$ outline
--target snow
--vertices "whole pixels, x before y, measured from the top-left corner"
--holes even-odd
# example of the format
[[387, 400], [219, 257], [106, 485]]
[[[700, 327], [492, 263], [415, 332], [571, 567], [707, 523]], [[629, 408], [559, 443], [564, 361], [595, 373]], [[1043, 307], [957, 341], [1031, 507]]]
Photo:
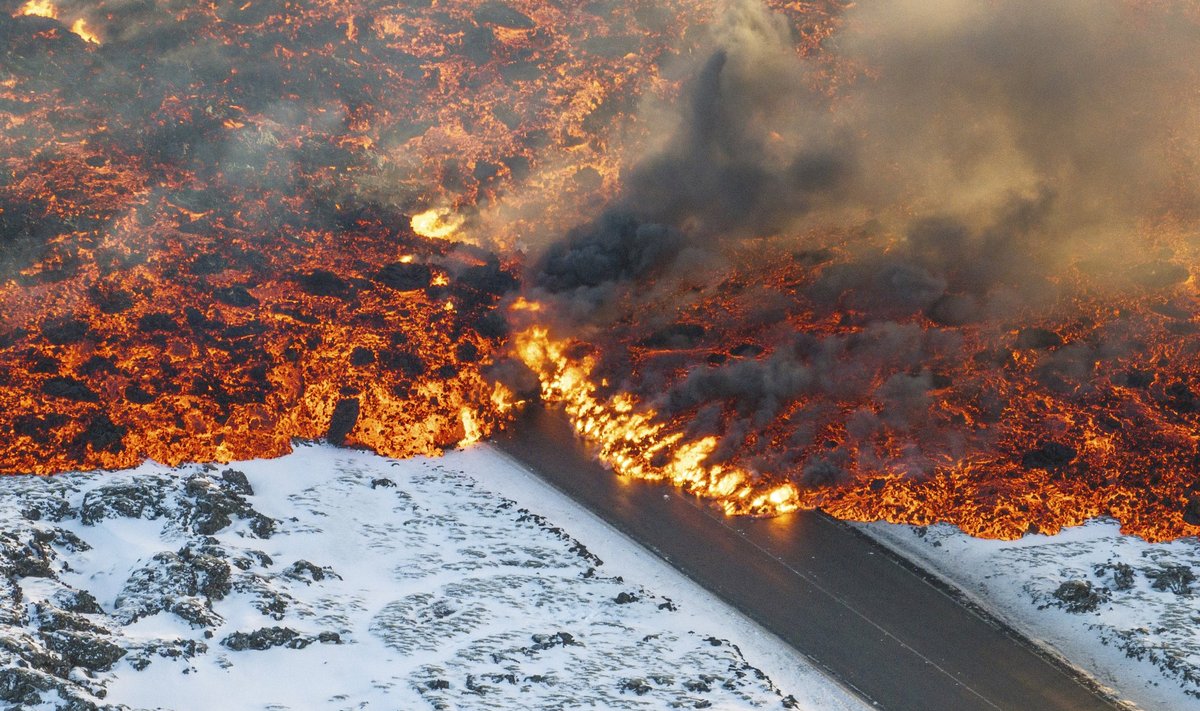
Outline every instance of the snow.
[[[113, 664], [97, 663], [34, 678], [40, 707], [57, 708], [69, 697], [114, 708], [241, 709], [784, 708], [861, 711], [862, 703], [814, 669], [799, 654], [495, 450], [483, 445], [435, 459], [396, 460], [323, 445], [302, 445], [286, 457], [213, 467], [144, 465], [132, 471], [4, 479], [0, 527], [12, 540], [11, 554], [24, 546], [46, 561], [50, 573], [18, 577], [21, 595], [8, 598], [15, 619], [0, 623], [0, 637], [23, 641], [33, 662], [53, 658], [63, 635], [84, 640], [83, 651], [120, 647], [126, 654]], [[81, 591], [92, 594], [102, 611], [79, 604]], [[212, 510], [229, 514], [213, 525]]]
[[963, 591], [973, 601], [1146, 711], [1182, 711], [1200, 708], [1200, 600], [1200, 584], [1182, 582], [1200, 568], [1200, 541], [1188, 539], [1155, 545], [1120, 533], [1116, 522], [1101, 519], [1051, 536], [1029, 535], [1015, 542], [975, 539], [946, 524], [922, 528], [883, 523], [857, 524], [864, 532]]

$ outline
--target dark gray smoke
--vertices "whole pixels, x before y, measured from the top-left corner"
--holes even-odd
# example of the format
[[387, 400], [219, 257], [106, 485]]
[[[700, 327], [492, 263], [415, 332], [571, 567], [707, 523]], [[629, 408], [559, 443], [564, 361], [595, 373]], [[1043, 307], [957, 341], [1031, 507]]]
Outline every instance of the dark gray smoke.
[[[673, 117], [648, 119], [670, 136], [623, 174], [623, 191], [606, 213], [549, 247], [534, 267], [534, 283], [559, 310], [568, 330], [620, 340], [647, 354], [619, 387], [633, 388], [665, 416], [689, 415], [692, 435], [721, 434], [714, 461], [737, 455], [766, 471], [797, 471], [805, 484], [837, 483], [848, 469], [898, 466], [921, 477], [935, 466], [915, 444], [905, 447], [899, 463], [870, 445], [884, 430], [899, 438], [929, 422], [934, 390], [951, 387], [978, 406], [976, 426], [998, 419], [1004, 406], [982, 379], [951, 383], [938, 372], [974, 357], [981, 372], [1006, 367], [1010, 347], [1041, 353], [1035, 376], [1054, 391], [1085, 394], [1094, 365], [1136, 351], [1137, 342], [1117, 324], [1084, 343], [1067, 343], [1057, 332], [1022, 326], [1047, 318], [1085, 318], [1069, 311], [1074, 299], [1132, 292], [1169, 294], [1192, 272], [1195, 220], [1200, 214], [1200, 101], [1197, 96], [1200, 31], [1181, 5], [1139, 9], [1117, 0], [971, 2], [967, 0], [892, 0], [855, 5], [815, 57], [801, 57], [789, 23], [754, 0], [732, 0], [723, 4]], [[819, 320], [860, 330], [853, 336], [797, 334], [793, 322]], [[995, 344], [996, 352], [965, 353], [961, 327], [971, 327]], [[628, 371], [629, 355], [604, 352], [605, 375]], [[965, 447], [949, 429], [937, 444], [942, 455], [955, 456]], [[738, 333], [752, 334], [754, 350], [735, 348]], [[694, 314], [689, 307], [700, 301], [727, 305]], [[833, 426], [840, 443], [823, 445], [825, 426]], [[757, 281], [760, 274], [786, 274], [774, 285]], [[923, 331], [925, 317], [941, 327]], [[871, 403], [850, 412], [847, 403]]]
[[537, 284], [556, 294], [661, 272], [685, 247], [715, 251], [732, 242], [782, 235], [805, 247], [824, 247], [812, 229], [838, 230], [872, 221], [877, 239], [855, 245], [862, 275], [832, 274], [824, 286], [876, 290], [890, 278], [899, 280], [897, 300], [928, 307], [945, 292], [963, 296], [946, 314], [951, 321], [973, 318], [991, 290], [1006, 285], [1031, 294], [1030, 304], [1046, 296], [1040, 283], [1071, 268], [1111, 281], [1111, 269], [1125, 270], [1138, 225], [1165, 212], [1195, 216], [1197, 209], [1195, 67], [1186, 57], [1198, 56], [1200, 45], [1194, 22], [1172, 17], [1173, 10], [1137, 13], [1116, 0], [1044, 3], [1022, 0], [983, 5], [958, 0], [869, 2], [852, 9], [823, 51], [849, 78], [837, 92], [822, 92], [815, 64], [796, 55], [794, 32], [785, 20], [751, 0], [726, 2], [712, 30], [712, 49], [696, 66], [664, 146], [625, 172], [622, 194], [606, 215], [552, 247], [539, 265]]
[[773, 144], [763, 130], [777, 117], [784, 118], [799, 101], [820, 102], [816, 96], [796, 97], [797, 86], [779, 86], [774, 92], [755, 85], [755, 78], [744, 76], [746, 68], [737, 66], [726, 49], [716, 49], [698, 71], [678, 133], [662, 153], [635, 167], [625, 182], [629, 209], [642, 219], [674, 225], [709, 236], [754, 235], [769, 234], [788, 226], [795, 217], [809, 212], [821, 198], [837, 190], [851, 167], [849, 147], [806, 146], [797, 151]]

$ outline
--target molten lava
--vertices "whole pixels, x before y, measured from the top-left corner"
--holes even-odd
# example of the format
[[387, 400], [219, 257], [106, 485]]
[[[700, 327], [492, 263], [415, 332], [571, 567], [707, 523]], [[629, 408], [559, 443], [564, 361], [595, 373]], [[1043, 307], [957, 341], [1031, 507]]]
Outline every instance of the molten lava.
[[[1097, 517], [1115, 517], [1126, 531], [1155, 542], [1200, 533], [1200, 435], [1200, 396], [1193, 387], [1200, 334], [1193, 320], [1200, 302], [1189, 287], [1168, 302], [1152, 288], [1143, 294], [1064, 305], [1070, 319], [1001, 328], [985, 324], [946, 325], [921, 314], [905, 323], [873, 323], [842, 313], [827, 313], [801, 295], [831, 264], [804, 268], [778, 254], [774, 275], [732, 268], [715, 288], [693, 292], [691, 304], [670, 325], [654, 327], [661, 304], [641, 302], [592, 344], [530, 324], [514, 338], [522, 360], [539, 376], [544, 400], [561, 404], [579, 433], [619, 475], [671, 482], [698, 496], [714, 500], [729, 514], [767, 515], [817, 507], [839, 518], [924, 525], [947, 521], [979, 537], [1012, 539], [1033, 531], [1052, 533]], [[793, 303], [782, 335], [778, 321], [762, 328], [751, 314], [760, 302]], [[544, 308], [523, 303], [516, 320], [534, 324]]]
[[[667, 481], [736, 515], [768, 515], [816, 507], [848, 519], [954, 523], [973, 535], [1009, 538], [1109, 515], [1150, 541], [1200, 534], [1200, 299], [1192, 276], [1200, 260], [1187, 216], [1139, 227], [1156, 234], [1153, 252], [1087, 255], [1042, 279], [1051, 306], [1022, 303], [997, 317], [969, 314], [975, 294], [947, 279], [932, 306], [894, 312], [864, 297], [874, 282], [920, 282], [913, 269], [883, 270], [867, 286], [845, 287], [869, 256], [882, 264], [902, 250], [904, 238], [870, 226], [814, 235], [750, 210], [765, 228], [750, 243], [718, 242], [719, 267], [684, 249], [696, 268], [652, 269], [654, 253], [618, 266], [624, 281], [580, 319], [569, 289], [537, 282], [533, 244], [564, 233], [621, 196], [631, 162], [660, 143], [654, 109], [680, 102], [710, 18], [710, 3], [364, 2], [67, 3], [11, 1], [0, 10], [0, 352], [0, 473], [32, 473], [280, 455], [294, 439], [324, 438], [397, 456], [428, 454], [485, 439], [534, 396], [558, 405], [617, 475]], [[767, 2], [787, 22], [787, 51], [812, 62], [802, 78], [836, 107], [840, 89], [878, 73], [824, 50], [849, 2]], [[821, 156], [783, 169], [785, 194], [819, 202], [815, 185], [836, 178], [839, 167]], [[769, 192], [771, 174], [732, 170], [716, 181], [740, 198]], [[773, 157], [797, 141], [767, 126], [757, 148]], [[1091, 287], [1102, 264], [1132, 263], [1105, 291]], [[715, 77], [727, 58], [719, 53], [702, 66]], [[688, 219], [652, 234], [684, 234]], [[723, 3], [748, 15], [749, 1]], [[1170, 135], [1176, 148], [1195, 137]]]

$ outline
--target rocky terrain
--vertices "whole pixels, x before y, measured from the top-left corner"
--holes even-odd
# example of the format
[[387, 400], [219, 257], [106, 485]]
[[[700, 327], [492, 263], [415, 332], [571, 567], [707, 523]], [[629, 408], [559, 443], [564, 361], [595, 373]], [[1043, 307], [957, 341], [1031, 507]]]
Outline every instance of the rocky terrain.
[[976, 540], [949, 526], [912, 527], [878, 523], [863, 525], [861, 529], [964, 590], [969, 597], [1080, 667], [1144, 709], [1171, 711], [1200, 708], [1200, 558], [1200, 541], [1190, 538], [1155, 545], [1120, 533], [1114, 521], [1094, 521], [1054, 536], [1028, 535], [1017, 541]]
[[614, 567], [550, 520], [479, 482], [502, 462], [486, 451], [457, 453], [440, 460], [395, 460], [322, 446], [304, 446], [286, 458], [228, 466], [142, 467], [130, 471], [0, 479], [0, 699], [10, 709], [241, 708], [433, 709], [594, 708], [852, 708], [853, 702], [825, 689], [780, 690], [721, 630], [743, 630], [720, 605], [645, 584], [666, 579], [626, 562]]

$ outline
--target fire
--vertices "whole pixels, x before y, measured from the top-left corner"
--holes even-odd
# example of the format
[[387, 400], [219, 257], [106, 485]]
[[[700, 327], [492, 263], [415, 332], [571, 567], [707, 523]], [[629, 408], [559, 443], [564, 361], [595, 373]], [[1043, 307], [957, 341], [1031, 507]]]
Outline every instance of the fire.
[[[609, 332], [597, 331], [591, 343], [555, 337], [537, 322], [546, 305], [519, 300], [509, 308], [526, 327], [514, 339], [522, 361], [538, 375], [544, 401], [561, 406], [579, 434], [619, 476], [668, 481], [735, 514], [769, 515], [799, 509], [821, 509], [842, 519], [919, 524], [949, 522], [978, 537], [1012, 539], [1033, 531], [1052, 533], [1103, 515], [1120, 520], [1125, 531], [1153, 541], [1195, 535], [1200, 527], [1200, 492], [1194, 482], [1194, 462], [1200, 458], [1200, 402], [1188, 386], [1196, 345], [1194, 331], [1164, 323], [1156, 295], [1122, 295], [1120, 316], [1103, 297], [1070, 308], [1097, 316], [1086, 322], [1042, 322], [1041, 327], [996, 333], [984, 323], [950, 327], [919, 316], [910, 323], [885, 326], [821, 319], [812, 307], [797, 307], [788, 328], [804, 336], [802, 357], [790, 355], [786, 341], [773, 343], [743, 313], [757, 304], [731, 297], [730, 283], [747, 283], [750, 264], [758, 284], [785, 290], [791, 300], [820, 272], [790, 262], [757, 255], [747, 263], [731, 257], [729, 274], [705, 295], [692, 293], [690, 305], [676, 315], [684, 324], [711, 323], [709, 328], [650, 330], [664, 307], [651, 300], [633, 307]], [[783, 380], [806, 373], [815, 379], [795, 384], [791, 395], [774, 403], [771, 419], [741, 428], [742, 409], [761, 406], [725, 389], [725, 374]], [[1062, 364], [1085, 343], [1107, 343], [1116, 353], [1067, 370]], [[919, 386], [922, 395], [897, 406], [888, 402], [905, 382]], [[904, 351], [909, 350], [937, 373], [911, 373]], [[1175, 303], [1193, 305], [1199, 297], [1186, 285]], [[1122, 337], [1150, 341], [1149, 347], [1122, 345]], [[687, 400], [688, 387], [708, 394], [699, 401]], [[712, 421], [716, 436], [696, 427], [699, 421]], [[650, 374], [655, 385], [647, 391], [641, 384]], [[1191, 309], [1170, 310], [1175, 319]], [[659, 334], [695, 333], [687, 338]]]
[[[598, 305], [555, 302], [529, 275], [539, 246], [620, 198], [630, 164], [663, 142], [658, 112], [689, 94], [678, 68], [713, 21], [710, 2], [576, 3], [444, 1], [379, 7], [361, 3], [137, 4], [86, 20], [45, 0], [27, 0], [5, 30], [20, 61], [0, 72], [0, 473], [31, 473], [279, 455], [296, 439], [323, 438], [396, 456], [432, 454], [485, 439], [537, 397], [560, 409], [618, 476], [668, 482], [732, 515], [770, 515], [815, 507], [847, 519], [953, 523], [974, 535], [1011, 538], [1111, 515], [1137, 536], [1159, 540], [1200, 533], [1200, 403], [1198, 251], [1184, 218], [1139, 228], [1156, 233], [1153, 254], [1092, 254], [1040, 283], [1055, 305], [988, 321], [925, 309], [877, 320], [846, 291], [817, 299], [823, 275], [852, 275], [862, 252], [892, 257], [912, 245], [865, 220], [824, 233], [799, 222], [770, 223], [771, 237], [714, 254], [729, 264], [678, 268], [670, 281], [638, 260], [618, 267], [635, 274]], [[784, 53], [811, 60], [802, 78], [828, 94], [876, 75], [824, 51], [848, 3], [769, 1], [788, 25]], [[1133, 283], [1111, 293], [1068, 288], [1090, 267], [1132, 261], [1142, 265]], [[716, 160], [745, 149], [783, 154], [798, 137], [771, 128], [758, 140], [709, 145]], [[785, 170], [790, 187], [822, 183], [837, 166], [796, 163]], [[573, 309], [601, 311], [595, 323], [563, 335]], [[751, 184], [762, 176], [737, 166], [714, 182]], [[901, 269], [870, 282], [937, 282]], [[127, 12], [151, 31], [108, 32]], [[860, 139], [850, 125], [829, 132]]]
[[92, 32], [87, 26], [86, 22], [82, 17], [74, 21], [71, 27], [71, 31], [87, 42], [94, 44], [99, 44], [100, 40], [98, 36]]
[[656, 421], [656, 412], [637, 408], [626, 393], [603, 399], [592, 379], [595, 362], [590, 358], [574, 361], [565, 355], [568, 343], [552, 339], [544, 327], [532, 327], [516, 336], [515, 346], [523, 361], [540, 376], [543, 400], [562, 405], [578, 433], [598, 448], [597, 456], [620, 476], [671, 483], [694, 495], [713, 500], [728, 514], [773, 515], [795, 510], [800, 506], [798, 490], [789, 483], [756, 482], [747, 472], [731, 467], [705, 463], [717, 444], [715, 436], [689, 442], [679, 433]]
[[412, 216], [411, 223], [413, 231], [419, 235], [434, 239], [451, 239], [463, 225], [465, 220], [464, 216], [454, 214], [449, 208], [433, 208]]
[[30, 16], [37, 16], [55, 19], [58, 17], [58, 10], [50, 0], [29, 0], [18, 10], [17, 15]]

